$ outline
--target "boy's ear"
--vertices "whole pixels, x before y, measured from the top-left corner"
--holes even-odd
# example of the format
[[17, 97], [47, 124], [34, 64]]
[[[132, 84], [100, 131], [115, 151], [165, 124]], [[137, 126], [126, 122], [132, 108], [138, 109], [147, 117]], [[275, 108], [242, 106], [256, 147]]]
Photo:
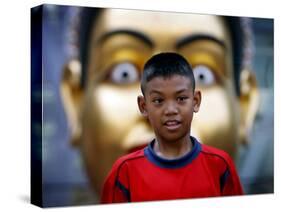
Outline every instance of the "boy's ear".
[[240, 120], [239, 132], [240, 140], [243, 144], [247, 144], [249, 141], [249, 132], [250, 132], [252, 128], [254, 123], [255, 117], [257, 113], [259, 105], [259, 91], [256, 78], [253, 72], [248, 69], [245, 69], [241, 71], [240, 76], [240, 94], [239, 99], [241, 115]]
[[139, 109], [143, 117], [147, 118], [148, 114], [147, 113], [146, 104], [144, 96], [140, 96], [142, 95], [138, 96], [137, 100]]
[[83, 93], [80, 83], [81, 75], [81, 65], [79, 61], [75, 59], [68, 61], [64, 68], [60, 85], [60, 91], [63, 104], [64, 108], [67, 118], [68, 125], [70, 129], [71, 143], [73, 146], [77, 146], [80, 142], [81, 136], [81, 132], [80, 113], [80, 109], [81, 101]]
[[201, 92], [200, 91], [196, 91], [195, 89], [194, 94], [194, 99], [193, 110], [194, 112], [198, 112], [200, 107], [201, 101]]

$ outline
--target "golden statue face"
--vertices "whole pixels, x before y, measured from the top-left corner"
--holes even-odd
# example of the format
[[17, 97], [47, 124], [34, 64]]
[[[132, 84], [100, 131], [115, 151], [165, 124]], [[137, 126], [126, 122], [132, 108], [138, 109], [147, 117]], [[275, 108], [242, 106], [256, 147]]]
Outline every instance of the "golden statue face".
[[[180, 53], [193, 65], [196, 82], [196, 89], [202, 91], [202, 99], [200, 111], [194, 115], [190, 134], [195, 136], [203, 143], [223, 149], [234, 157], [241, 129], [246, 128], [240, 124], [246, 122], [244, 118], [240, 118], [240, 98], [236, 96], [234, 87], [231, 38], [224, 21], [221, 17], [210, 15], [202, 15], [175, 13], [167, 13], [129, 10], [105, 9], [100, 14], [92, 31], [89, 46], [88, 64], [87, 69], [88, 74], [85, 89], [81, 92], [77, 89], [72, 88], [70, 93], [63, 92], [64, 99], [72, 99], [64, 102], [75, 102], [70, 106], [66, 106], [73, 131], [81, 133], [81, 138], [79, 144], [90, 180], [95, 190], [99, 193], [104, 179], [108, 173], [114, 161], [120, 156], [148, 143], [154, 137], [153, 132], [146, 119], [142, 117], [137, 105], [137, 96], [141, 94], [140, 87], [140, 76], [144, 63], [153, 55], [160, 52], [174, 51]], [[248, 100], [244, 98], [243, 103], [246, 112]]]

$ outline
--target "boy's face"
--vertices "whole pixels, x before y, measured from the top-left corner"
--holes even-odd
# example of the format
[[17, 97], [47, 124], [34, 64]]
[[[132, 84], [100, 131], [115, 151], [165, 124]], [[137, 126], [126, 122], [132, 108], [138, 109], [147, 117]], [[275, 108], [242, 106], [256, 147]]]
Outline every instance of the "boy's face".
[[139, 108], [143, 116], [148, 119], [158, 140], [165, 142], [175, 142], [189, 135], [193, 116], [193, 112], [198, 112], [201, 100], [201, 95], [199, 91], [193, 91], [191, 80], [186, 77], [178, 75], [174, 75], [168, 78], [158, 77], [154, 78], [146, 84], [145, 93], [145, 97], [141, 96], [138, 97], [138, 102]]
[[[195, 136], [203, 143], [223, 149], [231, 155], [235, 154], [238, 140], [239, 116], [238, 98], [235, 94], [232, 64], [232, 49], [228, 28], [220, 16], [156, 12], [129, 10], [105, 9], [100, 14], [92, 31], [89, 47], [87, 74], [85, 89], [78, 93], [77, 88], [71, 85], [74, 81], [66, 82], [66, 87], [70, 85], [74, 98], [68, 99], [69, 93], [65, 94], [67, 105], [73, 106], [66, 108], [74, 129], [81, 133], [80, 146], [87, 171], [94, 188], [99, 192], [104, 179], [116, 159], [120, 156], [129, 152], [135, 148], [147, 144], [154, 136], [152, 128], [139, 112], [136, 99], [140, 92], [140, 77], [143, 66], [151, 56], [160, 52], [177, 52], [186, 58], [193, 67], [197, 89], [202, 92], [202, 101], [199, 113], [194, 115], [190, 134]], [[165, 81], [157, 78], [151, 82], [162, 89], [163, 94], [171, 99], [176, 89], [187, 88], [186, 94], [191, 95], [189, 87], [188, 80], [173, 76], [172, 80], [168, 80], [171, 90], [161, 87]], [[175, 117], [185, 120], [179, 131], [181, 135], [189, 127], [192, 116], [192, 107], [191, 98], [185, 103], [191, 106], [184, 107], [177, 103], [180, 110]], [[163, 122], [157, 122], [156, 116], [161, 117], [161, 121], [165, 121], [162, 110], [151, 110], [156, 107], [156, 104], [149, 102], [149, 110], [151, 114], [150, 122], [157, 127]], [[159, 127], [159, 133], [172, 138], [175, 135], [163, 126]], [[176, 80], [180, 81], [179, 85], [173, 86]], [[71, 100], [76, 104], [70, 105]], [[148, 94], [147, 98], [152, 98]]]

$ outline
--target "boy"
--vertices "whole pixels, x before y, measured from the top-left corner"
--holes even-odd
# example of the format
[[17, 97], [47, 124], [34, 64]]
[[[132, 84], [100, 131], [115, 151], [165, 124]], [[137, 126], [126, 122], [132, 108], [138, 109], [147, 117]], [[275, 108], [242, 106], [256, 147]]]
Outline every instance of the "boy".
[[198, 112], [201, 100], [201, 92], [195, 90], [195, 82], [192, 69], [188, 62], [181, 56], [175, 53], [161, 53], [154, 56], [145, 64], [141, 82], [141, 88], [143, 96], [138, 96], [138, 104], [140, 112], [150, 122], [155, 134], [155, 138], [148, 146], [143, 149], [122, 157], [116, 161], [110, 173], [105, 182], [102, 194], [101, 202], [103, 203], [144, 201], [207, 197], [231, 195], [242, 195], [243, 191], [236, 170], [232, 161], [228, 154], [222, 151], [199, 143], [196, 138], [192, 137], [190, 134], [193, 112]]

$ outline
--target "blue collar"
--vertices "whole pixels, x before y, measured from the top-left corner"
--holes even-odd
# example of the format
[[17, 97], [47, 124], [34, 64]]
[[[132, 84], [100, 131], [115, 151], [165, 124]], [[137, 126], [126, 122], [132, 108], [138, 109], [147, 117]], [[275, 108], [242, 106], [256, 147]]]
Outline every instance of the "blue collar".
[[150, 142], [148, 146], [144, 149], [144, 154], [150, 162], [162, 168], [179, 168], [184, 166], [190, 163], [197, 157], [201, 150], [201, 145], [194, 137], [190, 136], [192, 143], [192, 148], [190, 152], [186, 154], [179, 158], [175, 159], [167, 159], [160, 157], [154, 152], [153, 147], [155, 143], [155, 139]]

